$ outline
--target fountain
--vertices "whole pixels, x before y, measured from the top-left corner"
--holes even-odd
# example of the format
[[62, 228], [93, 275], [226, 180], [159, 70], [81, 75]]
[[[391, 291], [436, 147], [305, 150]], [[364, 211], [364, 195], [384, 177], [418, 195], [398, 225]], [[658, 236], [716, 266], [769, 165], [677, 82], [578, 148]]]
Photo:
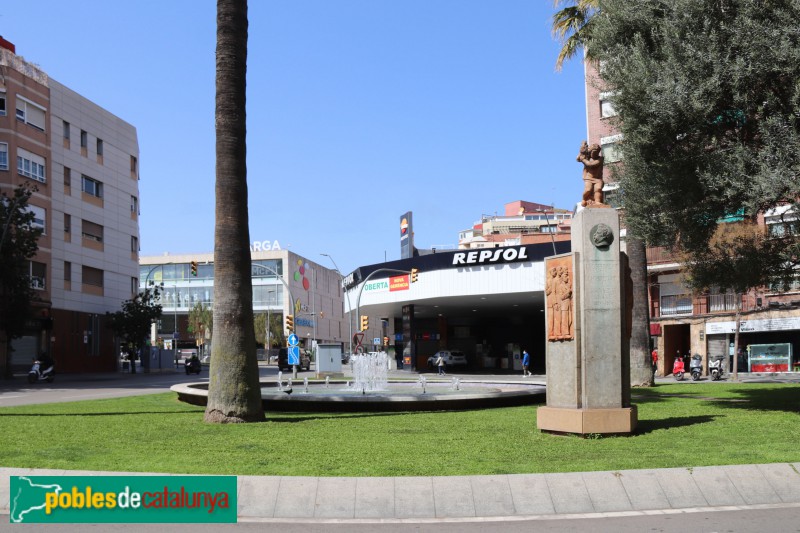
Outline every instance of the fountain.
[[351, 363], [353, 371], [353, 379], [352, 388], [365, 394], [367, 392], [383, 391], [387, 390], [388, 384], [388, 355], [384, 352], [370, 353], [355, 355], [351, 358]]
[[[478, 379], [466, 380], [456, 377], [444, 381], [433, 377], [430, 383], [424, 374], [416, 377], [410, 372], [397, 372], [390, 383], [388, 376], [388, 356], [384, 353], [370, 353], [353, 356], [351, 360], [353, 375], [345, 379], [327, 378], [311, 383], [308, 377], [303, 377], [303, 394], [287, 394], [293, 385], [290, 378], [284, 386], [282, 379], [282, 373], [278, 373], [276, 382], [262, 382], [262, 399], [265, 411], [348, 412], [381, 411], [424, 411], [470, 409], [544, 403], [544, 385], [528, 381], [502, 380], [482, 381]], [[208, 382], [176, 385], [172, 387], [181, 401], [198, 405], [206, 405]]]

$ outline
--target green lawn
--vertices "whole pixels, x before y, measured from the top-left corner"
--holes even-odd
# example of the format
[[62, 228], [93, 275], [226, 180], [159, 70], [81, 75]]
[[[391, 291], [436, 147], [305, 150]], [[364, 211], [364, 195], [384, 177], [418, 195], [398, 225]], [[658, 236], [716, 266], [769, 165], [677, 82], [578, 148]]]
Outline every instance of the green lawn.
[[10, 467], [215, 474], [313, 476], [379, 476], [458, 475], [584, 471], [800, 461], [800, 385], [684, 383], [634, 391], [634, 402], [639, 407], [639, 426], [636, 435], [625, 437], [584, 438], [543, 434], [536, 429], [536, 406], [463, 412], [311, 414], [269, 414], [266, 422], [257, 424], [209, 425], [202, 422], [203, 409], [178, 402], [173, 393], [103, 400], [6, 408], [0, 409], [0, 465]]

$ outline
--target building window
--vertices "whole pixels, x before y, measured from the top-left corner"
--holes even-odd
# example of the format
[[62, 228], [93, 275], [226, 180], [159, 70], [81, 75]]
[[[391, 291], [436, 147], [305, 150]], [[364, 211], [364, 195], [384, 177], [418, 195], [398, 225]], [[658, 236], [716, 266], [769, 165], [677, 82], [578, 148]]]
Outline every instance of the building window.
[[83, 149], [88, 147], [88, 135], [86, 131], [82, 130], [81, 129], [80, 136], [80, 145]]
[[102, 198], [103, 184], [100, 182], [89, 177], [85, 175], [82, 175], [82, 191], [90, 195]]
[[64, 262], [64, 281], [71, 282], [72, 278], [71, 274], [72, 266], [71, 262], [65, 261]]
[[0, 170], [8, 170], [8, 143], [0, 143]]
[[30, 227], [41, 229], [45, 235], [46, 233], [46, 210], [43, 208], [28, 204], [28, 210], [35, 215]]
[[617, 115], [611, 100], [614, 94], [610, 92], [604, 92], [599, 95], [601, 118], [607, 118], [612, 117]]
[[136, 157], [132, 155], [130, 157], [130, 166], [131, 174], [135, 177], [138, 171], [138, 161]]
[[63, 121], [63, 135], [64, 139], [69, 140], [70, 138], [70, 123], [66, 121]]
[[45, 128], [45, 117], [46, 109], [19, 95], [17, 95], [16, 102], [16, 119], [31, 126], [44, 132]]
[[82, 280], [83, 284], [89, 285], [102, 288], [104, 286], [103, 279], [104, 274], [102, 270], [83, 265], [82, 270]]
[[4, 116], [7, 114], [6, 109], [6, 94], [4, 90], [0, 91], [0, 116]]
[[130, 206], [131, 212], [138, 215], [138, 200], [136, 196], [131, 195], [131, 204]]
[[103, 142], [101, 139], [97, 139], [96, 144], [96, 149], [97, 155], [102, 156], [103, 154]]
[[103, 242], [103, 226], [83, 219], [82, 224], [82, 237], [88, 239], [98, 242]]
[[71, 169], [68, 167], [64, 167], [64, 186], [67, 187], [71, 187]]
[[622, 158], [622, 152], [620, 143], [623, 137], [622, 134], [618, 134], [612, 136], [600, 138], [600, 142], [601, 148], [605, 163], [614, 163], [620, 161]]
[[37, 290], [46, 290], [46, 264], [32, 261], [30, 263], [30, 273], [31, 287]]
[[139, 290], [139, 286], [138, 279], [132, 276], [131, 281], [131, 293], [134, 294], [138, 294]]
[[42, 157], [23, 149], [19, 148], [17, 152], [17, 167], [18, 173], [29, 178], [45, 183], [46, 183], [45, 172], [45, 159]]
[[137, 253], [139, 250], [138, 239], [139, 238], [135, 236], [131, 236], [131, 252]]
[[71, 231], [71, 216], [70, 214], [64, 213], [64, 229], [65, 233], [70, 233]]

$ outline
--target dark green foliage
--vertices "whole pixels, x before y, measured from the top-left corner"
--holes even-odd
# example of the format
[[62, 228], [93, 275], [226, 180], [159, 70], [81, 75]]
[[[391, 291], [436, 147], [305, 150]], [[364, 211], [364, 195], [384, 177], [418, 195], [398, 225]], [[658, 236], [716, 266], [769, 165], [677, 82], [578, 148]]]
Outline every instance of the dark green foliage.
[[[128, 353], [133, 353], [144, 346], [146, 337], [150, 334], [151, 324], [159, 319], [162, 313], [162, 306], [156, 303], [159, 298], [159, 286], [147, 288], [132, 299], [123, 302], [121, 310], [114, 313], [106, 313], [109, 326], [117, 336], [121, 338]], [[131, 370], [135, 373], [135, 359], [131, 357]]]
[[10, 370], [7, 360], [10, 354], [10, 341], [23, 334], [26, 321], [31, 317], [31, 302], [36, 299], [36, 294], [31, 285], [30, 272], [30, 260], [33, 259], [38, 249], [38, 238], [42, 233], [42, 229], [32, 226], [35, 214], [28, 209], [28, 201], [37, 188], [26, 184], [16, 188], [11, 195], [4, 192], [0, 193], [0, 332], [4, 337], [6, 345], [4, 350], [0, 350], [5, 356], [0, 366], [6, 376]]
[[602, 63], [601, 76], [614, 95], [618, 129], [623, 133], [624, 163], [616, 171], [624, 192], [628, 227], [650, 244], [674, 246], [684, 253], [693, 286], [701, 288], [711, 283], [736, 290], [763, 285], [776, 278], [790, 279], [800, 258], [800, 240], [791, 231], [778, 238], [766, 238], [763, 231], [740, 232], [734, 237], [721, 235], [719, 220], [742, 209], [749, 220], [778, 205], [797, 202], [800, 192], [800, 24], [800, 3], [796, 0], [609, 0], [600, 2], [601, 13], [592, 29], [591, 53]]

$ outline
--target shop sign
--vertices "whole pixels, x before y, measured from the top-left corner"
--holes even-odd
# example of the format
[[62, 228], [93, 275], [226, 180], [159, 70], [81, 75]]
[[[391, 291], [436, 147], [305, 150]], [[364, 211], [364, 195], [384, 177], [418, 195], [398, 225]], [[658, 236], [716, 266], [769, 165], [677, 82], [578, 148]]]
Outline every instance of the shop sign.
[[281, 250], [280, 244], [277, 240], [273, 241], [267, 240], [261, 241], [255, 241], [251, 244], [250, 249], [251, 252], [266, 251], [274, 250], [276, 251]]
[[410, 286], [409, 279], [409, 275], [403, 275], [399, 276], [389, 277], [389, 288], [390, 292], [405, 290], [408, 290]]
[[[750, 332], [775, 331], [794, 330], [800, 329], [800, 317], [783, 317], [779, 318], [748, 320], [742, 320], [740, 324], [740, 331], [745, 333]], [[708, 322], [705, 326], [706, 335], [723, 334], [734, 334], [736, 326], [735, 321], [726, 321], [724, 322]]]
[[479, 251], [463, 252], [458, 252], [453, 255], [452, 265], [491, 264], [513, 262], [528, 259], [527, 252], [527, 247], [511, 247], [488, 249]]
[[366, 283], [363, 288], [363, 292], [383, 292], [389, 290], [390, 286], [389, 282], [386, 280], [377, 280], [379, 281], [370, 282]]

